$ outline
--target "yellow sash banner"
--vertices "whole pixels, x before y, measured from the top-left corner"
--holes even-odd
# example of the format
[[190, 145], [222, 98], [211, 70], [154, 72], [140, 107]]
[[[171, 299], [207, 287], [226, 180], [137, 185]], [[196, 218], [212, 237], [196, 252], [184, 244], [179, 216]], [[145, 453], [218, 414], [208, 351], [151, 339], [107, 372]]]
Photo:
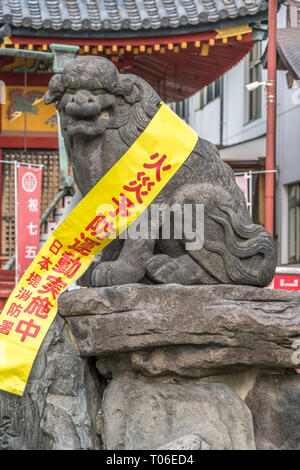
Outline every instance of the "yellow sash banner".
[[[10, 296], [0, 316], [0, 389], [19, 395], [23, 394], [29, 374], [40, 346], [57, 312], [57, 298], [64, 291], [86, 270], [96, 255], [137, 218], [141, 210], [149, 205], [185, 161], [195, 146], [198, 138], [196, 133], [162, 102], [156, 114], [142, 134], [122, 157], [73, 210], [51, 235]], [[107, 212], [102, 211], [106, 205], [115, 209]]]

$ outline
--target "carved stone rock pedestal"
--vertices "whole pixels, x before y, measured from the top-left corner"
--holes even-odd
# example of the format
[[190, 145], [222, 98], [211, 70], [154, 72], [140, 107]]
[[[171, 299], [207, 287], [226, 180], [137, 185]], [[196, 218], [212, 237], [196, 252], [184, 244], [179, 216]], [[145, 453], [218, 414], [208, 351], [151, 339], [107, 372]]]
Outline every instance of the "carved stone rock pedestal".
[[284, 449], [300, 448], [300, 382], [295, 370], [297, 366], [297, 339], [300, 335], [300, 295], [294, 292], [276, 291], [246, 286], [218, 285], [197, 286], [132, 284], [120, 286], [78, 290], [62, 295], [59, 301], [59, 312], [66, 318], [76, 342], [81, 357], [97, 357], [97, 370], [107, 381], [101, 408], [101, 438], [106, 449]]
[[102, 391], [101, 384], [93, 366], [93, 360], [80, 357], [77, 352], [67, 325], [59, 315], [54, 321], [39, 351], [33, 367], [23, 396], [17, 396], [0, 390], [0, 450], [78, 450], [101, 449], [101, 443], [97, 430], [97, 415], [101, 402]]

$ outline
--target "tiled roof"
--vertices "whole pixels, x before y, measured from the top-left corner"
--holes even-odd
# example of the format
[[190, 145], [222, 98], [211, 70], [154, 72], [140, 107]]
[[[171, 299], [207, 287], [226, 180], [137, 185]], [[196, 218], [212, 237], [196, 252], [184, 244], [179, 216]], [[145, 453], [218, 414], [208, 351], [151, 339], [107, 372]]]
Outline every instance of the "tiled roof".
[[221, 20], [230, 19], [251, 15], [255, 15], [268, 9], [268, 4], [266, 0], [0, 0], [0, 24], [7, 23], [14, 27], [23, 28], [84, 31], [111, 31], [130, 30], [134, 31], [172, 27], [176, 28], [184, 25], [211, 24]]
[[284, 29], [277, 29], [277, 49], [278, 53], [287, 69], [290, 72], [294, 79], [299, 80], [300, 78], [300, 29], [296, 28], [288, 28]]

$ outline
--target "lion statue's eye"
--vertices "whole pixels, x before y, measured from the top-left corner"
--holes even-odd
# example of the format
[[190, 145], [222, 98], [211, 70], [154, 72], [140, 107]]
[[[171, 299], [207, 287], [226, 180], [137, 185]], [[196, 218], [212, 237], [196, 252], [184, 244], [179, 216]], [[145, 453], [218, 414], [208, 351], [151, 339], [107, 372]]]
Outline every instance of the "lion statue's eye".
[[104, 89], [95, 89], [91, 90], [92, 94], [95, 95], [105, 94], [106, 92], [106, 90]]

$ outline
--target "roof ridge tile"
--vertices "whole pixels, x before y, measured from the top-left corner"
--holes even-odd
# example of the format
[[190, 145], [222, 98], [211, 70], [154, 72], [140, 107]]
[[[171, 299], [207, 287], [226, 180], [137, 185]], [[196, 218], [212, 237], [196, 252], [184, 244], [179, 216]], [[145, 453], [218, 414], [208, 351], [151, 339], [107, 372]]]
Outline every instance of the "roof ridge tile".
[[138, 31], [170, 27], [175, 28], [188, 25], [207, 24], [212, 24], [227, 18], [232, 19], [249, 15], [254, 15], [267, 10], [268, 5], [266, 0], [0, 0], [0, 24], [6, 23], [16, 27], [43, 29], [86, 31], [109, 30], [114, 31], [127, 30]]

